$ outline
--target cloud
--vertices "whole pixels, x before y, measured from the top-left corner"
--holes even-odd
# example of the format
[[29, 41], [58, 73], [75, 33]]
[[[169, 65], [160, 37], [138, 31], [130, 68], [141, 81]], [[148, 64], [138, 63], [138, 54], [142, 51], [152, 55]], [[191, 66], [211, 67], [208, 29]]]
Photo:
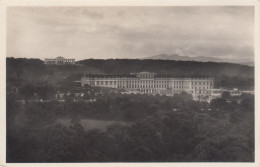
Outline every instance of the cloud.
[[193, 56], [197, 56], [242, 58], [247, 57], [253, 59], [254, 13], [253, 7], [242, 7], [237, 7], [9, 7], [7, 11], [7, 28], [8, 32], [7, 37], [7, 52], [8, 56], [19, 57], [40, 57], [38, 58], [63, 56], [69, 58], [83, 59], [88, 58], [136, 58], [155, 55], [164, 53], [169, 54], [177, 53], [181, 55]]

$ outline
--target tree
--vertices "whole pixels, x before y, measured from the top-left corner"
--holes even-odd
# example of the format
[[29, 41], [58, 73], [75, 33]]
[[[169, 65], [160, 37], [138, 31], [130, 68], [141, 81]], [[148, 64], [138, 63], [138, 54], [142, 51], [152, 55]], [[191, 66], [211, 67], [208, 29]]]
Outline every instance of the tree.
[[243, 99], [241, 103], [242, 108], [246, 110], [246, 111], [253, 112], [254, 112], [254, 96], [252, 95], [248, 97]]
[[224, 92], [223, 92], [221, 97], [226, 100], [231, 98], [230, 92], [226, 91]]
[[218, 109], [222, 109], [226, 107], [227, 103], [225, 99], [221, 98], [216, 98], [218, 99], [213, 99], [210, 104], [210, 107], [215, 110]]

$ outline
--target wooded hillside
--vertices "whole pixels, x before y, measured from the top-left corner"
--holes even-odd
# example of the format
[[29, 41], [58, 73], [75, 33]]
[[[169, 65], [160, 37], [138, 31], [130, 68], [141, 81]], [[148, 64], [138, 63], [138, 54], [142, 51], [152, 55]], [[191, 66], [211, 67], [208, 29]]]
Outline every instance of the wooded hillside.
[[89, 59], [78, 61], [76, 65], [62, 65], [64, 66], [50, 65], [46, 66], [40, 59], [23, 59], [7, 58], [7, 82], [19, 82], [19, 86], [25, 82], [45, 82], [54, 85], [63, 82], [67, 79], [71, 82], [78, 80], [85, 74], [91, 73], [92, 74], [128, 74], [134, 72], [148, 71], [163, 75], [169, 75], [178, 77], [201, 76], [209, 76], [215, 78], [215, 87], [236, 87], [240, 88], [253, 89], [254, 85], [254, 67], [236, 64], [226, 63], [204, 62], [181, 61], [165, 60], [147, 60], [125, 59], [110, 59], [106, 60], [100, 59]]

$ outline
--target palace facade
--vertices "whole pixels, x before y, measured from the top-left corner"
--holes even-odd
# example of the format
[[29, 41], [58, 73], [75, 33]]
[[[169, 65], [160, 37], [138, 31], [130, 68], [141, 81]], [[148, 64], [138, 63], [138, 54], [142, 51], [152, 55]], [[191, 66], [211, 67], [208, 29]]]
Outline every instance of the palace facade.
[[49, 64], [50, 65], [54, 64], [58, 65], [71, 64], [75, 64], [75, 59], [66, 59], [60, 56], [61, 57], [59, 57], [52, 59], [45, 58], [45, 64]]
[[192, 95], [194, 99], [205, 97], [210, 97], [213, 88], [214, 82], [213, 78], [206, 77], [202, 78], [190, 77], [179, 78], [181, 77], [160, 76], [155, 73], [147, 72], [142, 72], [128, 75], [88, 75], [81, 78], [81, 82], [82, 86], [87, 85], [101, 87], [114, 88], [123, 89], [130, 92], [144, 93], [153, 94], [161, 94], [172, 95], [176, 93], [186, 92]]

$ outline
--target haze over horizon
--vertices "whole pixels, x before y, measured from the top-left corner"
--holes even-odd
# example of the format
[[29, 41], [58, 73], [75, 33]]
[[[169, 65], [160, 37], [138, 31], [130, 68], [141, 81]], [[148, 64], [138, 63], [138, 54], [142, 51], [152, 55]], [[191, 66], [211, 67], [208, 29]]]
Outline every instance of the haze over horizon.
[[141, 58], [164, 54], [170, 55], [175, 54], [182, 56], [196, 57], [198, 56], [234, 59], [245, 59], [254, 60], [254, 8], [249, 6], [242, 6], [238, 7], [8, 7], [7, 12], [7, 57], [25, 58], [54, 58], [61, 56], [78, 60], [93, 58], [99, 58], [103, 59], [114, 58]]

